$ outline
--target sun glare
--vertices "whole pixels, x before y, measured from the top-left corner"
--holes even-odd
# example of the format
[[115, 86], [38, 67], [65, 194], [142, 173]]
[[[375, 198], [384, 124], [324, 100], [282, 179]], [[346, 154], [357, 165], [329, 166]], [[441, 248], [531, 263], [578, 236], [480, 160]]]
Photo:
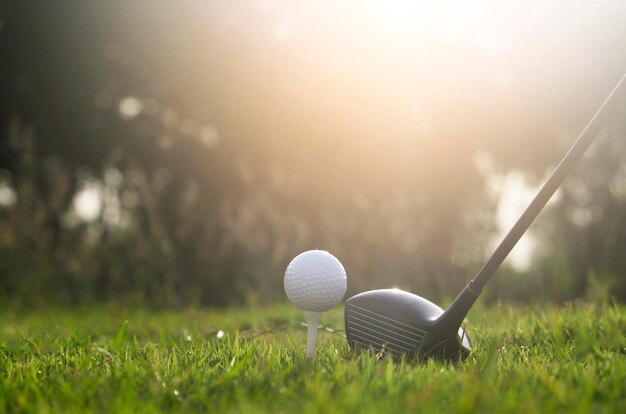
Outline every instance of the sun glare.
[[[374, 0], [367, 3], [366, 10], [367, 20], [371, 21], [379, 30], [377, 34], [386, 33], [391, 35], [416, 36], [429, 39], [434, 42], [440, 42], [471, 47], [487, 52], [500, 52], [510, 47], [514, 39], [528, 22], [524, 20], [524, 15], [516, 12], [509, 2], [487, 1], [473, 2], [450, 0], [440, 2], [399, 0], [391, 1]], [[537, 16], [544, 16], [548, 13], [544, 7], [537, 12], [532, 12], [530, 17]]]
[[74, 199], [73, 206], [76, 212], [81, 219], [85, 221], [95, 221], [99, 216], [102, 209], [102, 195], [99, 186], [93, 183], [87, 183], [82, 190], [77, 193]]

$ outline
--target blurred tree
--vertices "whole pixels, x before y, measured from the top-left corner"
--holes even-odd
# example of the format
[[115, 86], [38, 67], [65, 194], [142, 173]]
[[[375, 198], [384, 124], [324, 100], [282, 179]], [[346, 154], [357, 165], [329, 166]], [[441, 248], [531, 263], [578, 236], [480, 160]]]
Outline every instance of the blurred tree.
[[[534, 69], [530, 75], [520, 74], [517, 90], [498, 72], [495, 82], [485, 74], [510, 69], [507, 64], [455, 46], [442, 52], [417, 35], [416, 50], [367, 37], [376, 30], [346, 25], [346, 19], [357, 19], [351, 7], [339, 7], [334, 14], [312, 8], [299, 12], [318, 30], [289, 41], [293, 29], [270, 4], [242, 2], [84, 1], [55, 1], [0, 1], [0, 292], [18, 302], [69, 303], [114, 299], [163, 305], [220, 305], [282, 298], [282, 273], [290, 258], [304, 249], [323, 248], [334, 252], [349, 270], [351, 292], [392, 285], [418, 290], [427, 296], [455, 294], [481, 262], [493, 230], [494, 200], [474, 162], [476, 153], [489, 148], [500, 172], [521, 167], [537, 176], [560, 156], [557, 139], [563, 126], [577, 126], [588, 107], [572, 107], [564, 86], [574, 84], [575, 74], [551, 87], [550, 82], [563, 74], [555, 69]], [[584, 295], [589, 275], [614, 284], [612, 291], [624, 298], [622, 210], [623, 145], [609, 150], [602, 146], [565, 190], [548, 226], [554, 258], [544, 257], [531, 272], [546, 296], [558, 290], [557, 300]], [[522, 48], [512, 66], [547, 60], [557, 69], [579, 52], [597, 58], [597, 45], [623, 39], [621, 26], [597, 38], [573, 32], [536, 43], [537, 53]], [[603, 94], [599, 79], [609, 79], [621, 63], [619, 56], [595, 68], [576, 66], [574, 72], [598, 74], [576, 92], [595, 98]], [[494, 294], [523, 299], [533, 295], [523, 273], [495, 284]], [[582, 189], [592, 194], [592, 202], [575, 196]], [[292, 5], [283, 4], [284, 11], [299, 15]]]

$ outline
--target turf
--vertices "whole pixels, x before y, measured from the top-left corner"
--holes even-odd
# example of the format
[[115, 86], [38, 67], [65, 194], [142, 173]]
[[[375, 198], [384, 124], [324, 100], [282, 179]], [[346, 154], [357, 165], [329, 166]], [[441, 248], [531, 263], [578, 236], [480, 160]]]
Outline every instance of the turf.
[[593, 304], [577, 303], [562, 307], [543, 306], [517, 307], [507, 305], [473, 309], [467, 328], [474, 341], [475, 352], [467, 361], [455, 364], [431, 361], [425, 364], [402, 363], [350, 351], [343, 336], [342, 309], [323, 315], [324, 329], [320, 330], [317, 356], [313, 361], [304, 358], [305, 329], [302, 316], [289, 305], [221, 311], [150, 312], [143, 310], [121, 310], [113, 307], [22, 313], [5, 309], [0, 324], [0, 413], [87, 412], [249, 412], [253, 413], [272, 412], [487, 412], [626, 412], [626, 306], [612, 303]]

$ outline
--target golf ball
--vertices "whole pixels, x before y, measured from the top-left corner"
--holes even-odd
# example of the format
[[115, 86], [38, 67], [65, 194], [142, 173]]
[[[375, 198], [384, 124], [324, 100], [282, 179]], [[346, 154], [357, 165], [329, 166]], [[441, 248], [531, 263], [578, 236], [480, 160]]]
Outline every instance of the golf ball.
[[291, 261], [286, 270], [284, 278], [284, 288], [290, 302], [302, 310], [312, 312], [323, 312], [337, 305], [344, 296], [347, 286], [347, 277], [343, 266], [338, 259], [328, 252], [319, 250], [310, 250], [300, 254]]

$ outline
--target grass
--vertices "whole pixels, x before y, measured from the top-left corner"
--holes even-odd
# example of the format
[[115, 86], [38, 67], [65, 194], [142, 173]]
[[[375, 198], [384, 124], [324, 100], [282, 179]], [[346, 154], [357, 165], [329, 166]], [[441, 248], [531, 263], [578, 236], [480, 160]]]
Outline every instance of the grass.
[[301, 314], [288, 305], [261, 308], [218, 311], [149, 312], [144, 310], [122, 310], [111, 307], [24, 313], [4, 311], [0, 323], [0, 413], [39, 412], [126, 412], [133, 413], [176, 412], [301, 412], [477, 412], [626, 412], [626, 307], [612, 303], [590, 304], [577, 303], [562, 307], [545, 306], [517, 307], [506, 305], [472, 310], [468, 330], [474, 342], [475, 352], [466, 362], [454, 364], [431, 361], [425, 364], [397, 363], [384, 359], [378, 362], [371, 354], [351, 352], [344, 339], [341, 308], [324, 315], [322, 321], [327, 329], [319, 331], [317, 358], [308, 361], [304, 356], [305, 329]]

